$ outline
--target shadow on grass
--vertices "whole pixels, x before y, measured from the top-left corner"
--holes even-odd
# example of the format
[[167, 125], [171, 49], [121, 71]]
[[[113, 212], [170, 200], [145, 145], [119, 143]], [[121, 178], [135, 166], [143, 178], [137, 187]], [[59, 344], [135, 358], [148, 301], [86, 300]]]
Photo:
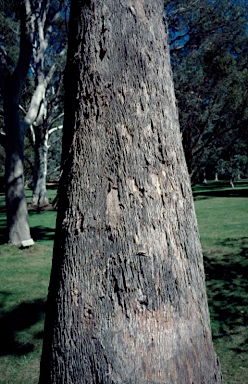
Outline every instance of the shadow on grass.
[[[220, 244], [230, 248], [239, 248], [238, 253], [224, 255], [204, 254], [204, 262], [205, 266], [206, 280], [213, 333], [213, 338], [218, 339], [225, 336], [238, 335], [242, 327], [247, 327], [248, 318], [248, 236], [239, 240], [231, 239], [227, 239]], [[247, 340], [242, 336], [239, 340], [239, 344], [237, 348], [237, 353], [247, 351], [248, 353], [248, 347]]]
[[30, 229], [32, 234], [31, 235], [34, 241], [40, 240], [47, 240], [54, 241], [55, 229], [50, 228], [42, 226], [36, 226]]
[[[55, 230], [47, 227], [41, 226], [36, 226], [30, 229], [31, 233], [31, 237], [33, 238], [34, 241], [40, 240], [39, 241], [45, 240], [52, 241], [54, 240]], [[6, 220], [0, 218], [0, 245], [6, 244], [7, 242]]]
[[248, 197], [248, 188], [238, 189], [240, 188], [226, 189], [227, 190], [223, 189], [224, 190], [218, 189], [213, 189], [212, 186], [210, 190], [206, 190], [206, 188], [205, 187], [203, 191], [198, 190], [194, 191], [193, 192], [194, 199], [198, 199], [200, 198], [205, 199], [213, 197]]
[[[40, 225], [31, 227], [30, 226], [31, 236], [34, 240], [34, 241], [41, 240], [39, 241], [46, 240], [53, 241], [54, 239], [55, 229], [53, 228]], [[7, 243], [7, 226], [6, 213], [4, 212], [5, 213], [0, 213], [0, 245], [2, 245]], [[32, 214], [29, 214], [31, 218], [31, 215], [33, 214], [36, 218], [39, 217], [36, 213], [32, 213]], [[44, 223], [44, 216], [42, 216], [42, 219]], [[46, 215], [46, 212], [42, 213]]]
[[[34, 344], [28, 342], [22, 343], [18, 341], [18, 332], [22, 331], [29, 328], [35, 324], [43, 318], [44, 318], [45, 304], [44, 300], [39, 299], [33, 302], [21, 303], [17, 307], [10, 311], [5, 312], [3, 308], [1, 308], [0, 326], [0, 356], [10, 355], [14, 355], [18, 356], [26, 354], [34, 350]], [[3, 297], [9, 293], [4, 292], [0, 292], [0, 295]]]
[[6, 224], [6, 220], [3, 216], [2, 214], [0, 217], [0, 245], [2, 245], [6, 243], [7, 239], [7, 233]]

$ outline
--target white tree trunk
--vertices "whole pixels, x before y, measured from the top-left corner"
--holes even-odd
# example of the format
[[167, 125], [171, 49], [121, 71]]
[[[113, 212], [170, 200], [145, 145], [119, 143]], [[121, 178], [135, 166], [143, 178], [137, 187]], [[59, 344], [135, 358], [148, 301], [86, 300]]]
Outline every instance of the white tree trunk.
[[204, 170], [203, 177], [203, 183], [205, 186], [208, 182], [206, 178], [206, 173]]
[[8, 242], [15, 245], [20, 245], [22, 242], [31, 238], [29, 229], [27, 205], [25, 195], [23, 165], [23, 132], [20, 128], [18, 107], [11, 97], [7, 98], [4, 105], [5, 115], [5, 125], [6, 129], [5, 150], [6, 154], [5, 169], [6, 206], [7, 220]]
[[46, 186], [47, 166], [48, 142], [47, 144], [48, 139], [48, 135], [44, 132], [43, 125], [35, 129], [35, 152], [34, 175], [34, 182], [32, 200], [32, 205], [45, 206], [49, 204], [49, 200], [48, 198]]

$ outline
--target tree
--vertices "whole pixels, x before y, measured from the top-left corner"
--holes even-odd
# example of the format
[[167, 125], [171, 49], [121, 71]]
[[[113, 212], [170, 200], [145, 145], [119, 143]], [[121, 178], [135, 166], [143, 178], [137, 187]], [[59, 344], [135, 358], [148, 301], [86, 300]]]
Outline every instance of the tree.
[[[4, 118], [4, 139], [0, 141], [4, 144], [6, 156], [5, 177], [8, 236], [9, 243], [20, 245], [27, 239], [29, 246], [32, 242], [28, 223], [27, 205], [25, 197], [23, 164], [24, 158], [24, 136], [28, 128], [33, 125], [35, 141], [34, 146], [35, 151], [34, 184], [33, 202], [43, 204], [47, 202], [46, 187], [46, 161], [49, 135], [59, 128], [53, 125], [62, 112], [55, 113], [58, 108], [58, 94], [49, 98], [50, 106], [47, 106], [48, 99], [47, 95], [52, 76], [56, 76], [56, 81], [52, 84], [55, 91], [55, 82], [59, 83], [61, 72], [57, 70], [59, 66], [54, 56], [48, 55], [48, 50], [58, 53], [60, 46], [59, 41], [53, 42], [56, 47], [52, 49], [51, 41], [55, 34], [53, 30], [54, 20], [58, 21], [63, 2], [52, 1], [52, 6], [49, 0], [31, 2], [27, 1], [21, 1], [20, 11], [17, 2], [3, 2], [0, 14], [2, 25], [0, 33], [1, 41], [1, 58], [0, 77], [3, 100]], [[34, 70], [30, 82], [34, 80], [35, 84], [30, 104], [24, 118], [20, 123], [19, 113], [21, 93], [32, 60]], [[18, 29], [18, 18], [21, 18], [21, 33]], [[45, 61], [49, 62], [48, 69], [44, 67]], [[49, 109], [54, 112], [48, 116]], [[10, 45], [9, 41], [17, 43]], [[61, 40], [64, 34], [60, 33]]]
[[63, 140], [63, 172], [60, 183], [58, 215], [51, 276], [49, 289], [40, 377], [39, 383], [87, 384], [96, 383], [222, 383], [220, 369], [212, 344], [201, 250], [188, 174], [182, 147], [163, 18], [164, 5], [162, 0], [151, 0], [125, 2], [113, 0], [72, 1], [68, 54], [65, 84], [65, 114]]
[[221, 140], [225, 141], [232, 136], [238, 138], [242, 127], [246, 123], [247, 95], [246, 88], [247, 57], [247, 7], [245, 3], [222, 0], [182, 1], [172, 0], [167, 2], [168, 14], [168, 20], [170, 28], [170, 42], [172, 62], [176, 92], [178, 103], [183, 142], [189, 173], [192, 175], [198, 171], [206, 150], [209, 151], [214, 146], [216, 141]]
[[34, 18], [29, 0], [20, 1], [20, 18], [21, 22], [20, 43], [19, 55], [18, 60], [13, 72], [10, 71], [7, 60], [7, 57], [3, 43], [0, 48], [0, 84], [3, 100], [4, 117], [5, 131], [6, 135], [4, 144], [5, 148], [5, 180], [7, 221], [8, 239], [9, 243], [18, 245], [25, 241], [32, 243], [28, 221], [27, 207], [24, 188], [23, 163], [24, 154], [23, 151], [24, 133], [20, 126], [19, 111], [19, 101], [23, 85], [27, 75], [32, 53], [32, 45], [34, 30]]
[[31, 62], [32, 74], [35, 84], [29, 106], [22, 123], [24, 127], [24, 131], [31, 129], [32, 133], [34, 152], [34, 168], [33, 189], [32, 204], [37, 205], [48, 205], [48, 198], [46, 188], [47, 162], [49, 145], [48, 144], [49, 136], [57, 130], [62, 128], [61, 121], [59, 125], [58, 123], [63, 114], [61, 111], [61, 79], [62, 75], [65, 49], [67, 39], [66, 38], [64, 24], [62, 16], [64, 6], [63, 2], [48, 1], [48, 0], [38, 3], [37, 14], [37, 33], [35, 34], [32, 63]]

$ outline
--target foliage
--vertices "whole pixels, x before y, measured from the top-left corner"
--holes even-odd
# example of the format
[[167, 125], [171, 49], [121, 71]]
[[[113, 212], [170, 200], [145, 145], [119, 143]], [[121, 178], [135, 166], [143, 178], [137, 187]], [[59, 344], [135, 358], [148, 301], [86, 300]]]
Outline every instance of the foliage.
[[17, 63], [19, 52], [20, 33], [19, 16], [19, 2], [2, 0], [0, 2], [0, 44], [1, 48], [5, 50], [7, 54], [9, 67], [13, 69]]
[[248, 60], [247, 47], [248, 43], [247, 28], [247, 8], [244, 2], [234, 2], [230, 0], [221, 0], [183, 1], [173, 0], [167, 2], [167, 10], [170, 33], [171, 61], [173, 69], [176, 94], [178, 100], [180, 121], [182, 131], [183, 143], [187, 162], [190, 174], [197, 173], [202, 167], [206, 168], [211, 159], [214, 152], [217, 166], [218, 159], [224, 158], [227, 162], [227, 151], [237, 142], [247, 143], [247, 121], [248, 113], [247, 100]]

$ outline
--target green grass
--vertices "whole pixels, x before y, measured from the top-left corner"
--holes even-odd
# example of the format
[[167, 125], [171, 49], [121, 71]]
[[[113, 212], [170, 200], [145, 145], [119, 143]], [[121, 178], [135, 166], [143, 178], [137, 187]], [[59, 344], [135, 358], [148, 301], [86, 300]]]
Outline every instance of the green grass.
[[0, 254], [1, 270], [0, 275], [1, 287], [0, 298], [1, 302], [0, 306], [1, 310], [0, 323], [0, 383], [19, 383], [23, 384], [32, 383], [37, 383], [37, 375], [39, 363], [44, 316], [44, 306], [47, 293], [47, 286], [50, 272], [51, 256], [51, 247], [43, 246], [37, 244], [29, 250], [22, 250], [6, 245], [1, 247]]
[[236, 183], [235, 189], [230, 188], [227, 183], [210, 183], [206, 186], [194, 186], [195, 205], [204, 257], [207, 290], [213, 336], [216, 352], [220, 358], [225, 384], [243, 384], [248, 383], [248, 330], [247, 326], [248, 320], [248, 198], [248, 182]]
[[[41, 211], [38, 215], [37, 211], [29, 212], [29, 220], [31, 228], [31, 234], [35, 241], [35, 245], [28, 249], [23, 249], [5, 244], [5, 229], [6, 223], [5, 212], [0, 212], [0, 333], [0, 384], [37, 384], [38, 378], [40, 354], [41, 350], [44, 318], [44, 309], [51, 266], [52, 251], [56, 213], [53, 211]], [[4, 196], [0, 194], [0, 208], [4, 208]], [[52, 190], [48, 192], [52, 200], [56, 192]], [[28, 201], [30, 200], [30, 192], [28, 189], [27, 193]]]
[[[203, 249], [212, 328], [215, 347], [220, 359], [226, 384], [243, 384], [248, 383], [248, 333], [247, 329], [248, 311], [248, 198], [248, 181], [237, 183], [235, 189], [229, 188], [229, 183], [219, 182], [212, 182], [205, 186], [194, 186], [195, 204]], [[30, 212], [30, 226], [35, 243], [34, 247], [24, 250], [4, 244], [5, 213], [0, 210], [0, 217], [0, 384], [37, 384], [42, 340], [42, 334], [44, 318], [44, 310], [50, 271], [56, 212], [52, 211]], [[4, 196], [0, 194], [0, 209], [4, 207]], [[55, 190], [49, 190], [51, 200], [55, 195]], [[27, 197], [30, 199], [30, 190]]]

